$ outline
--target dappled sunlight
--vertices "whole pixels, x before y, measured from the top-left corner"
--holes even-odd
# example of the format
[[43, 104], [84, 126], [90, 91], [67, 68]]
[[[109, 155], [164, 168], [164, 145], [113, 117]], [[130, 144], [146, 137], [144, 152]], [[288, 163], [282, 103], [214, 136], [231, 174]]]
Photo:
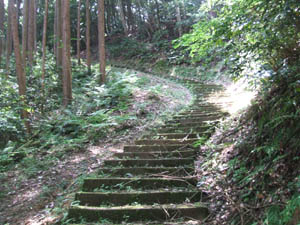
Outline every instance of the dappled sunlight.
[[210, 95], [208, 99], [208, 102], [219, 105], [223, 111], [227, 112], [232, 115], [237, 113], [241, 110], [249, 106], [256, 93], [253, 91], [247, 90], [247, 83], [244, 81], [239, 81], [226, 86], [225, 85], [225, 90], [220, 92], [216, 92]]

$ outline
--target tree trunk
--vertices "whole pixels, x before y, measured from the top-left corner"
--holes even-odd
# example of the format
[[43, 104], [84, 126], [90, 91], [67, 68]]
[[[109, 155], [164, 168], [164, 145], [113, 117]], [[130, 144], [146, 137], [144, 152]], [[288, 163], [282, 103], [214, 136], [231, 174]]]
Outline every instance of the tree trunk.
[[127, 27], [125, 15], [123, 6], [123, 2], [122, 0], [118, 0], [118, 5], [120, 17], [121, 22], [123, 27], [124, 33], [127, 37], [128, 35], [128, 27]]
[[78, 1], [77, 16], [77, 55], [78, 65], [80, 65], [80, 37], [81, 39], [80, 32], [80, 12], [81, 0]]
[[[10, 59], [10, 58], [12, 51], [12, 39], [11, 22], [11, 13], [12, 15], [11, 8], [13, 7], [8, 7], [8, 17], [7, 24], [6, 41], [6, 70], [9, 71]], [[12, 2], [11, 4], [13, 4]]]
[[34, 33], [33, 38], [33, 50], [34, 54], [36, 53], [37, 49], [37, 5], [38, 0], [34, 0], [33, 2], [34, 6], [33, 5], [34, 10], [33, 19], [34, 23], [33, 21], [33, 31], [34, 29], [33, 35]]
[[24, 119], [27, 132], [29, 135], [31, 132], [31, 130], [29, 121], [29, 117], [28, 113], [25, 108], [26, 108], [26, 78], [22, 62], [21, 52], [20, 51], [19, 36], [17, 20], [17, 10], [14, 5], [14, 1], [12, 0], [10, 1], [9, 2], [9, 6], [11, 14], [10, 21], [11, 19], [11, 25], [13, 38], [14, 50], [16, 61], [16, 70], [18, 79], [19, 93], [23, 106], [21, 110], [21, 117]]
[[161, 24], [160, 13], [158, 0], [155, 0], [156, 10], [158, 25], [158, 29], [161, 29]]
[[4, 46], [4, 39], [2, 35], [5, 33], [4, 28], [4, 17], [5, 13], [4, 4], [4, 0], [0, 0], [0, 34], [1, 32], [0, 41], [0, 66], [1, 64], [2, 57]]
[[44, 95], [45, 89], [44, 91], [45, 77], [45, 70], [46, 52], [46, 47], [47, 33], [47, 29], [48, 11], [48, 0], [45, 0], [45, 11], [44, 15], [43, 30], [42, 50], [43, 53], [42, 58], [42, 91], [43, 98], [44, 100]]
[[86, 56], [88, 72], [89, 76], [91, 73], [91, 58], [90, 41], [90, 7], [89, 0], [86, 0]]
[[71, 70], [71, 66], [70, 45], [71, 42], [70, 39], [71, 34], [70, 25], [70, 0], [64, 0], [62, 4], [63, 13], [63, 69], [63, 105], [66, 106], [70, 104], [72, 100], [72, 87]]
[[[61, 70], [62, 64], [62, 1], [60, 0], [56, 0], [56, 6], [57, 16], [56, 39], [56, 64], [59, 69], [60, 70]], [[61, 75], [61, 71], [59, 74]]]
[[100, 70], [100, 74], [101, 76], [100, 81], [101, 83], [105, 83], [106, 79], [106, 73], [105, 66], [106, 68], [105, 49], [105, 28], [104, 30], [105, 24], [105, 9], [104, 0], [98, 0], [98, 44], [99, 52]]
[[23, 7], [23, 19], [22, 36], [22, 57], [24, 66], [26, 66], [27, 56], [28, 47], [27, 49], [28, 32], [28, 27], [29, 9], [29, 0], [24, 0]]
[[127, 22], [129, 31], [133, 31], [132, 30], [134, 26], [134, 19], [132, 9], [132, 4], [131, 0], [126, 0], [127, 12], [128, 18]]
[[182, 22], [181, 15], [180, 2], [177, 0], [176, 3], [176, 15], [178, 28], [179, 36], [180, 37], [182, 36], [183, 32]]
[[34, 54], [34, 25], [35, 27], [34, 20], [34, 1], [36, 0], [32, 0], [28, 2], [29, 4], [28, 9], [29, 13], [28, 22], [28, 34], [27, 38], [28, 44], [27, 43], [28, 51], [28, 61], [29, 65], [33, 66]]

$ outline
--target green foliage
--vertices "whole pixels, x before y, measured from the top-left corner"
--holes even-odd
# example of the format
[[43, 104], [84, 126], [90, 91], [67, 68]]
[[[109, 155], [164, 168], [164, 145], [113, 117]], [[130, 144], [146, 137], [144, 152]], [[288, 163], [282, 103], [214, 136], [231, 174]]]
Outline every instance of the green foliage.
[[294, 0], [280, 1], [246, 0], [232, 1], [210, 1], [212, 10], [219, 9], [215, 16], [211, 18], [209, 13], [211, 10], [202, 16], [202, 19], [193, 27], [193, 31], [189, 34], [185, 35], [175, 42], [176, 49], [180, 47], [188, 51], [194, 61], [210, 63], [215, 59], [226, 57], [228, 66], [230, 66], [237, 75], [255, 65], [259, 64], [258, 68], [253, 68], [260, 77], [264, 77], [266, 72], [275, 76], [279, 71], [292, 70], [296, 65], [297, 57], [299, 60], [299, 54], [300, 50], [298, 42], [299, 38], [299, 20], [297, 19], [299, 15], [298, 1]]
[[[269, 208], [267, 211], [266, 217], [264, 221], [264, 224], [273, 225], [285, 225], [290, 223], [293, 219], [294, 214], [297, 209], [299, 210], [300, 206], [300, 195], [298, 194], [299, 195], [294, 195], [287, 203], [284, 209], [282, 209], [282, 207], [276, 205]], [[298, 222], [300, 221], [296, 221], [294, 222]]]
[[150, 52], [146, 43], [141, 42], [133, 39], [131, 38], [116, 38], [115, 40], [109, 41], [107, 45], [107, 49], [110, 55], [109, 56], [113, 58], [123, 57], [124, 59], [133, 58], [146, 57]]

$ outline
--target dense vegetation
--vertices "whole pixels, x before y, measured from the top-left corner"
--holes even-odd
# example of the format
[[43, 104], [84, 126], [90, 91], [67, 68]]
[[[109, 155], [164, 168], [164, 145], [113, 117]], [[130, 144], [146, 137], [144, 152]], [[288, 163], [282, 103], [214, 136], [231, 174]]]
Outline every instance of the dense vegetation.
[[206, 11], [199, 22], [195, 24], [191, 33], [183, 35], [176, 43], [176, 48], [182, 48], [188, 52], [193, 62], [205, 65], [213, 65], [216, 61], [225, 60], [226, 67], [233, 78], [247, 77], [252, 87], [257, 87], [258, 91], [257, 97], [248, 111], [233, 130], [237, 132], [242, 132], [234, 142], [235, 156], [228, 163], [228, 173], [226, 179], [232, 180], [224, 187], [232, 190], [231, 194], [237, 198], [229, 203], [235, 209], [232, 216], [226, 219], [234, 224], [247, 224], [251, 221], [255, 224], [297, 224], [299, 219], [296, 209], [300, 207], [299, 182], [299, 167], [300, 163], [299, 152], [299, 132], [300, 106], [299, 89], [300, 69], [299, 65], [300, 49], [300, 43], [299, 2], [291, 0], [281, 1], [243, 0], [239, 1], [216, 1], [212, 4], [204, 4], [202, 8]]
[[[300, 205], [300, 173], [299, 143], [300, 135], [300, 8], [298, 0], [206, 0], [153, 0], [149, 1], [135, 0], [105, 1], [106, 56], [112, 64], [124, 67], [130, 67], [161, 74], [174, 74], [208, 80], [222, 75], [233, 80], [245, 77], [249, 83], [249, 87], [256, 90], [258, 94], [251, 107], [226, 131], [230, 136], [235, 135], [235, 141], [231, 140], [235, 153], [233, 158], [227, 161], [227, 174], [221, 179], [230, 180], [225, 187], [238, 194], [236, 199], [229, 203], [234, 209], [228, 217], [224, 218], [223, 224], [287, 224], [293, 220], [297, 222], [297, 215]], [[3, 4], [0, 22], [1, 37], [0, 118], [0, 171], [7, 171], [13, 165], [26, 162], [26, 158], [31, 157], [34, 152], [56, 149], [59, 155], [63, 155], [66, 149], [80, 149], [85, 143], [97, 141], [109, 132], [122, 132], [123, 128], [133, 123], [137, 118], [126, 111], [134, 88], [146, 81], [130, 79], [130, 75], [107, 68], [108, 76], [105, 84], [99, 82], [101, 76], [96, 60], [98, 54], [98, 1], [79, 1], [79, 13], [77, 15], [78, 1], [70, 0], [70, 25], [72, 62], [72, 86], [73, 102], [65, 107], [61, 107], [64, 96], [62, 81], [63, 72], [57, 51], [61, 43], [57, 30], [57, 1], [49, 1], [47, 30], [49, 34], [46, 43], [47, 50], [45, 67], [46, 75], [44, 79], [42, 71], [43, 36], [42, 32], [35, 32], [34, 62], [23, 65], [26, 76], [26, 95], [19, 95], [17, 91], [18, 85], [16, 60], [11, 51], [9, 10], [0, 0], [0, 11]], [[39, 31], [43, 28], [45, 5], [40, 2], [36, 6], [35, 29]], [[23, 1], [17, 0], [18, 20], [24, 25]], [[89, 44], [90, 40], [91, 55], [94, 65], [89, 69]], [[23, 120], [31, 122], [32, 132], [26, 132], [26, 124]], [[87, 18], [90, 18], [91, 29], [87, 39]], [[29, 118], [19, 117], [22, 110], [30, 114]], [[213, 160], [218, 157], [216, 153], [207, 158]], [[75, 59], [75, 55], [79, 56], [80, 65]], [[4, 53], [4, 39], [7, 45]], [[90, 3], [88, 8], [86, 2]]]

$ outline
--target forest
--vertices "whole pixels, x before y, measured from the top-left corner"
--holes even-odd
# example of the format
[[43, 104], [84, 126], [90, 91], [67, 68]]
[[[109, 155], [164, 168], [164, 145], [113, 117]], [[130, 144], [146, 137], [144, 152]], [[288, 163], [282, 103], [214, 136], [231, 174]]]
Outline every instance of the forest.
[[[206, 205], [210, 214], [201, 222], [190, 223], [180, 221], [156, 224], [205, 224], [296, 225], [300, 223], [300, 28], [300, 0], [89, 0], [0, 0], [0, 213], [0, 224], [93, 224], [86, 220], [73, 221], [67, 209], [78, 204], [75, 194], [84, 184], [84, 180], [93, 178], [104, 161], [112, 158], [116, 148], [120, 148], [145, 134], [154, 133], [175, 115], [196, 105], [196, 85], [190, 85], [195, 81], [204, 86], [201, 91], [205, 94], [205, 88], [222, 86], [225, 90], [230, 85], [240, 86], [240, 82], [255, 95], [249, 106], [231, 114], [221, 112], [225, 116], [218, 120], [210, 137], [198, 133], [191, 141], [198, 152], [195, 161], [202, 165], [197, 171], [197, 187], [209, 196]], [[120, 224], [101, 218], [94, 224]], [[125, 215], [123, 224], [129, 224], [131, 217]], [[186, 141], [187, 136], [180, 141]]]

